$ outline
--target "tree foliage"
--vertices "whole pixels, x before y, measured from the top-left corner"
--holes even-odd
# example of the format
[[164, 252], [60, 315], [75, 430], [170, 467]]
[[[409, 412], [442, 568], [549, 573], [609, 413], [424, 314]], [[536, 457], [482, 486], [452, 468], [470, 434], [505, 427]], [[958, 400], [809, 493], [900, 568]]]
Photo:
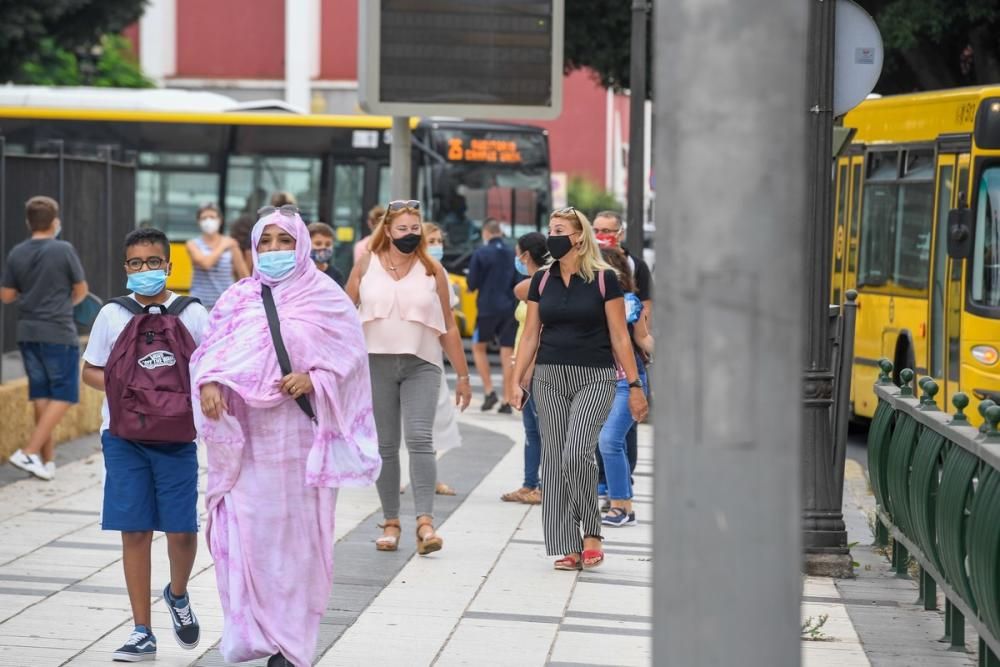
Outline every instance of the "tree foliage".
[[[595, 71], [604, 87], [619, 91], [630, 88], [630, 40], [632, 15], [631, 2], [622, 0], [611, 2], [604, 0], [568, 0], [565, 4], [565, 39], [564, 60], [566, 72], [585, 67], [589, 67]], [[652, 73], [652, 31], [653, 19], [651, 11], [648, 16], [647, 44], [648, 48], [647, 72]], [[652, 76], [647, 76], [647, 93], [651, 90]]]
[[127, 39], [119, 35], [105, 35], [98, 44], [89, 51], [86, 57], [80, 58], [74, 53], [57, 47], [51, 38], [43, 40], [37, 59], [25, 64], [15, 81], [23, 84], [54, 86], [83, 86], [138, 88], [153, 87], [154, 83], [143, 75]]
[[1000, 82], [1000, 3], [995, 0], [859, 0], [859, 4], [874, 17], [882, 34], [886, 54], [882, 76], [876, 90], [881, 93], [905, 92]]
[[[857, 0], [859, 4], [875, 18], [883, 37], [885, 52], [883, 74], [875, 91], [886, 94], [1000, 82], [1000, 0]], [[584, 66], [595, 70], [603, 86], [617, 90], [629, 88], [631, 1], [608, 2], [604, 0], [570, 0], [566, 2], [565, 61], [567, 72]], [[655, 41], [649, 40], [650, 54]]]
[[567, 203], [585, 214], [592, 220], [598, 211], [612, 210], [620, 212], [624, 210], [622, 203], [618, 201], [612, 193], [605, 190], [599, 185], [582, 176], [572, 176], [567, 185]]
[[24, 69], [37, 71], [47, 63], [55, 62], [55, 66], [64, 73], [69, 62], [64, 52], [76, 57], [78, 61], [90, 58], [95, 47], [101, 48], [102, 36], [118, 33], [141, 16], [149, 0], [0, 0], [0, 81], [12, 81], [25, 82]]

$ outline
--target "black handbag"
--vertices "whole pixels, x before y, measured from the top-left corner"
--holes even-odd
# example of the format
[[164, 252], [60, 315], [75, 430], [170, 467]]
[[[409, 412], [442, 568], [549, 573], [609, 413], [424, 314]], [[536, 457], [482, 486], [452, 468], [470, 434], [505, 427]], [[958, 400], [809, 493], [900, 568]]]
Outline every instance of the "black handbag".
[[[283, 377], [292, 372], [290, 360], [280, 332], [280, 325], [276, 307], [270, 287], [262, 285], [261, 292], [268, 325], [279, 365]], [[310, 420], [316, 423], [317, 419], [307, 395], [301, 395], [295, 399], [297, 404]]]

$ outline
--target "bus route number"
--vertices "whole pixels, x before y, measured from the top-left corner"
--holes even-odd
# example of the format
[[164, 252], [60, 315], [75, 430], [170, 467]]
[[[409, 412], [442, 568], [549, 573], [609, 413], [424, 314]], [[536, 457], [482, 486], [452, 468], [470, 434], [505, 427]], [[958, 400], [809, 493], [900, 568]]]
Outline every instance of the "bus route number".
[[958, 105], [956, 109], [956, 115], [955, 120], [957, 124], [962, 125], [970, 124], [974, 121], [975, 113], [975, 103], [971, 102]]

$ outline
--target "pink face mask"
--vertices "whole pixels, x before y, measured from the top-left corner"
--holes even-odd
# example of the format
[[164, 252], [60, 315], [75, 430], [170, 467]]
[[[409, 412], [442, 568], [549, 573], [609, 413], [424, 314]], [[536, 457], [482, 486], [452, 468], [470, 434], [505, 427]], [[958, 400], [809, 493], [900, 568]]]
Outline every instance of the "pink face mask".
[[609, 247], [617, 247], [618, 243], [618, 235], [614, 233], [596, 233], [596, 238], [600, 247], [604, 248]]

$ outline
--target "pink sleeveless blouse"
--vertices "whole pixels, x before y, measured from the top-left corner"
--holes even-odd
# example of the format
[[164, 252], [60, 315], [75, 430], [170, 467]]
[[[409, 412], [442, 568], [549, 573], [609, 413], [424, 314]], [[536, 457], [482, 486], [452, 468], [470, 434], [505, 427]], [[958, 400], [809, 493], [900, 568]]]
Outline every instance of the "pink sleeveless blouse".
[[404, 278], [396, 282], [376, 256], [372, 255], [368, 269], [361, 279], [359, 287], [360, 300], [359, 313], [369, 354], [411, 354], [438, 366], [443, 366], [442, 351], [439, 339], [447, 330], [438, 294], [435, 275], [428, 276], [422, 263], [418, 259]]

